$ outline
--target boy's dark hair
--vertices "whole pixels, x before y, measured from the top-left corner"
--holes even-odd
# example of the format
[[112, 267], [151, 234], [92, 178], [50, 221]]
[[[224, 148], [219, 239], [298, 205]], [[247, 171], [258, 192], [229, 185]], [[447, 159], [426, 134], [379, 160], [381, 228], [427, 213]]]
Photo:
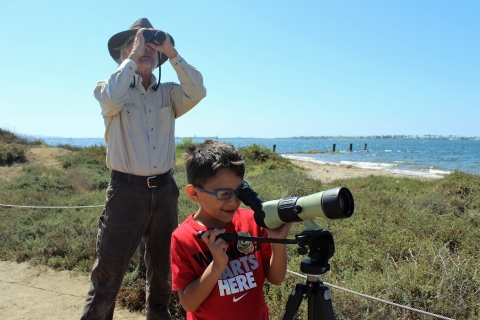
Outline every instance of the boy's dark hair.
[[183, 156], [186, 161], [187, 182], [195, 186], [201, 187], [217, 174], [217, 172], [222, 169], [230, 169], [239, 177], [243, 179], [245, 171], [245, 160], [239, 151], [232, 145], [228, 143], [218, 142], [211, 140], [205, 140], [202, 144], [188, 146]]

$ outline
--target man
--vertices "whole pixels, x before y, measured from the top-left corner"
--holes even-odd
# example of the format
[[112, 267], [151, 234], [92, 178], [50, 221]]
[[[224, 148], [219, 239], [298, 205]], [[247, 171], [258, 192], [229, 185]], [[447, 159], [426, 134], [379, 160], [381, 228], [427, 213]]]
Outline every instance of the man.
[[[92, 269], [90, 286], [81, 319], [112, 319], [116, 297], [131, 258], [142, 239], [145, 245], [147, 319], [171, 319], [168, 307], [171, 294], [171, 286], [168, 280], [170, 273], [170, 242], [171, 234], [178, 224], [178, 201], [179, 191], [173, 177], [172, 167], [175, 161], [175, 148], [174, 131], [175, 119], [192, 109], [206, 94], [202, 76], [198, 70], [188, 64], [175, 48], [173, 39], [169, 34], [161, 44], [145, 41], [144, 34], [146, 30], [157, 32], [146, 18], [141, 18], [127, 30], [116, 34], [107, 42], [110, 55], [120, 65], [107, 81], [99, 82], [94, 91], [95, 98], [99, 101], [106, 128], [105, 139], [107, 146], [106, 166], [112, 170], [110, 183], [107, 189], [105, 209], [100, 217], [97, 239], [97, 259]], [[170, 62], [177, 74], [180, 83], [158, 83], [152, 71], [166, 61]]]

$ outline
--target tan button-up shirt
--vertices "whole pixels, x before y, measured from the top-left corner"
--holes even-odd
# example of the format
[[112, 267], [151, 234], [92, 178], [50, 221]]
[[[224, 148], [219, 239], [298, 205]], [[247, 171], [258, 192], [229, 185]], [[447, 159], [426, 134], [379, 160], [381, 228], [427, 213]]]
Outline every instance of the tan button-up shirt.
[[178, 76], [180, 84], [174, 83], [162, 83], [156, 91], [152, 89], [157, 80], [153, 74], [150, 87], [146, 91], [141, 84], [143, 78], [135, 73], [137, 67], [134, 61], [126, 59], [110, 77], [107, 81], [100, 81], [94, 91], [94, 95], [100, 104], [105, 125], [105, 139], [107, 146], [106, 164], [109, 169], [141, 176], [150, 176], [166, 172], [172, 167], [175, 161], [175, 119], [192, 109], [206, 94], [202, 76], [198, 70], [188, 64], [179, 54], [178, 57], [169, 60]]

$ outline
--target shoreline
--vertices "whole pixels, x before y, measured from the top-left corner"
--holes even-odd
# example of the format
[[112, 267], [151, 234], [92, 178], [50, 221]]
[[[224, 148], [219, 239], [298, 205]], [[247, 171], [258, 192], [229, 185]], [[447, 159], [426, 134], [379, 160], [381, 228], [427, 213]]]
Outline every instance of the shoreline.
[[405, 172], [395, 172], [379, 169], [371, 169], [356, 167], [351, 165], [331, 164], [316, 163], [311, 161], [294, 159], [289, 159], [293, 164], [308, 170], [307, 171], [307, 177], [326, 183], [339, 179], [343, 179], [373, 176], [382, 176], [417, 179], [422, 180], [440, 179], [444, 177], [443, 175], [430, 176], [422, 176], [413, 174], [409, 174]]

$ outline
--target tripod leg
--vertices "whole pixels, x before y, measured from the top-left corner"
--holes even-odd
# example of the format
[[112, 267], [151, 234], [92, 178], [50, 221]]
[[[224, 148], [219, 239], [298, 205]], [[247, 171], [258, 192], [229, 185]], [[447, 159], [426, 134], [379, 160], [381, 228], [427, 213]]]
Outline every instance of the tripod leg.
[[322, 282], [318, 282], [314, 291], [314, 293], [309, 295], [308, 300], [308, 320], [335, 320], [334, 316], [332, 302], [329, 289]]
[[286, 306], [285, 312], [283, 317], [282, 320], [292, 320], [300, 305], [302, 301], [304, 295], [307, 289], [305, 283], [297, 283], [288, 299]]

